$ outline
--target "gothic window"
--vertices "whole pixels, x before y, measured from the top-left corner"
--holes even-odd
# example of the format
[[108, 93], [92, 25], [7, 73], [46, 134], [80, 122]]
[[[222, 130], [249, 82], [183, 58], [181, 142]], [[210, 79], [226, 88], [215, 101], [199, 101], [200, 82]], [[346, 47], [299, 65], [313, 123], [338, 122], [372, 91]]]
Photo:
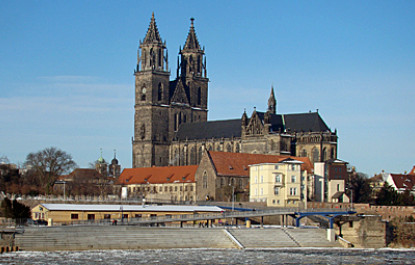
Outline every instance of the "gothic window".
[[323, 161], [326, 161], [328, 159], [327, 154], [327, 150], [325, 147], [323, 150]]
[[201, 71], [200, 66], [201, 62], [200, 57], [199, 55], [197, 58], [197, 73], [200, 73]]
[[335, 157], [335, 152], [334, 148], [331, 148], [331, 158], [334, 159]]
[[228, 152], [232, 152], [232, 148], [230, 144], [227, 144], [226, 152], [227, 151]]
[[162, 85], [163, 84], [159, 83], [158, 88], [158, 101], [161, 101], [162, 99]]
[[212, 146], [210, 144], [207, 149], [208, 151], [212, 151]]
[[190, 163], [191, 165], [195, 165], [197, 164], [197, 160], [196, 155], [195, 147], [192, 147], [190, 151]]
[[142, 124], [141, 128], [140, 126], [140, 136], [142, 140], [145, 139], [145, 124]]
[[320, 160], [319, 157], [319, 152], [317, 148], [313, 148], [312, 153], [312, 158], [313, 162], [318, 162]]
[[241, 152], [240, 151], [239, 143], [236, 144], [236, 148], [235, 152], [237, 153]]
[[197, 91], [197, 104], [200, 105], [201, 105], [201, 88], [199, 87]]
[[200, 161], [201, 160], [203, 151], [202, 146], [200, 146], [198, 152], [197, 158], [198, 160], [196, 161]]
[[162, 51], [163, 50], [159, 49], [158, 62], [158, 67], [161, 67], [162, 65]]
[[203, 188], [206, 189], [207, 189], [208, 185], [208, 180], [206, 170], [203, 175]]
[[146, 88], [144, 85], [141, 91], [141, 100], [144, 101], [146, 100]]
[[180, 165], [185, 165], [185, 152], [184, 148], [182, 148], [180, 154]]
[[307, 151], [304, 149], [302, 149], [300, 156], [303, 157], [307, 157]]
[[176, 167], [178, 164], [179, 156], [179, 152], [177, 147], [174, 152], [174, 155], [173, 162]]

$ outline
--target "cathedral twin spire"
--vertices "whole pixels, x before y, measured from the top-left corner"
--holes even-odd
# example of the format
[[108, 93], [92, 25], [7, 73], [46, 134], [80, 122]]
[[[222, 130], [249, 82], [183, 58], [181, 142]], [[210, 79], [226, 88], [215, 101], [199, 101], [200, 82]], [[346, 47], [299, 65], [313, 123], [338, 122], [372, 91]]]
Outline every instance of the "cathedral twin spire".
[[146, 35], [143, 41], [143, 43], [148, 44], [156, 43], [158, 44], [162, 44], [162, 40], [158, 31], [158, 29], [155, 21], [154, 12], [153, 12], [149, 27]]

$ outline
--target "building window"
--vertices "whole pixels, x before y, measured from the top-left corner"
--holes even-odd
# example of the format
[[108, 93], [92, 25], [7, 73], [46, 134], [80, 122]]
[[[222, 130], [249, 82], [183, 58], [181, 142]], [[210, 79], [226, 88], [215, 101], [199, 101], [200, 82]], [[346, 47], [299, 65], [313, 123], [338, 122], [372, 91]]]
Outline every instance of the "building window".
[[319, 152], [317, 148], [314, 148], [312, 151], [312, 156], [313, 162], [318, 162], [320, 160], [319, 157]]
[[87, 217], [88, 220], [95, 220], [95, 214], [88, 214]]
[[161, 101], [162, 99], [162, 85], [163, 84], [159, 83], [158, 90], [158, 101]]
[[104, 214], [104, 219], [110, 219], [111, 217], [111, 215], [109, 214]]
[[259, 177], [255, 176], [255, 183], [258, 183], [258, 178]]
[[190, 191], [193, 191], [193, 186], [190, 186]]
[[279, 187], [274, 187], [274, 195], [279, 195]]
[[275, 181], [276, 183], [280, 183], [281, 181], [281, 174], [276, 174], [275, 177]]
[[78, 214], [71, 214], [71, 220], [78, 220], [79, 218]]
[[296, 182], [296, 176], [292, 175], [294, 176], [291, 176], [291, 182], [294, 183]]
[[127, 214], [123, 214], [122, 217], [124, 219], [128, 219], [129, 215]]
[[260, 188], [260, 195], [263, 195], [263, 188]]
[[337, 191], [340, 191], [340, 184], [337, 184]]
[[142, 216], [142, 214], [135, 214], [135, 218], [141, 218]]
[[290, 188], [290, 195], [293, 196], [297, 195], [297, 188]]
[[205, 172], [204, 171], [203, 180], [203, 188], [207, 189], [208, 187], [207, 173]]
[[177, 186], [176, 185], [174, 189], [175, 191], [176, 193], [178, 189], [177, 190]]
[[141, 91], [141, 100], [144, 101], [146, 100], [146, 90], [145, 86], [144, 86]]
[[262, 175], [261, 178], [261, 183], [263, 183], [263, 179], [264, 180]]
[[292, 164], [294, 165], [291, 165], [291, 169], [292, 171], [296, 170], [296, 165]]
[[276, 164], [274, 168], [277, 170], [278, 170], [279, 166], [277, 165]]

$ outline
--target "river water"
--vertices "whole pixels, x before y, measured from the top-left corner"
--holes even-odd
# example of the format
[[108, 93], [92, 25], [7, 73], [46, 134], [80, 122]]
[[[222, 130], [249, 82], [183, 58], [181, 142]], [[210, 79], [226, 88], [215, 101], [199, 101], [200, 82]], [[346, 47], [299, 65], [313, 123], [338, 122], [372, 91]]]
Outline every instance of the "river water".
[[243, 250], [229, 249], [180, 249], [158, 250], [105, 250], [83, 251], [67, 251], [45, 252], [26, 251], [11, 253], [5, 253], [0, 255], [0, 264], [415, 264], [415, 249], [345, 249], [337, 248], [333, 249], [311, 248], [282, 248], [280, 249], [247, 249]]

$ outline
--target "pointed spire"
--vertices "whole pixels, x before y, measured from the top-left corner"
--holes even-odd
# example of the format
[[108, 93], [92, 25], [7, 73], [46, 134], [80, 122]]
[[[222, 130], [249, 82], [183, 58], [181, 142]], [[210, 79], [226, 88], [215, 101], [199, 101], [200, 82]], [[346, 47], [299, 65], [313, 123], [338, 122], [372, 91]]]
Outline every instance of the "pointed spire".
[[155, 21], [154, 12], [153, 12], [149, 27], [146, 35], [143, 41], [144, 44], [157, 43], [163, 44], [162, 43], [162, 41], [158, 31], [158, 29]]
[[186, 42], [183, 49], [195, 49], [200, 50], [200, 45], [198, 41], [194, 27], [194, 18], [191, 18], [191, 26], [187, 37]]
[[273, 113], [271, 114], [276, 114], [276, 101], [274, 91], [274, 87], [272, 86], [271, 88], [271, 92], [270, 96], [268, 100], [268, 112]]

